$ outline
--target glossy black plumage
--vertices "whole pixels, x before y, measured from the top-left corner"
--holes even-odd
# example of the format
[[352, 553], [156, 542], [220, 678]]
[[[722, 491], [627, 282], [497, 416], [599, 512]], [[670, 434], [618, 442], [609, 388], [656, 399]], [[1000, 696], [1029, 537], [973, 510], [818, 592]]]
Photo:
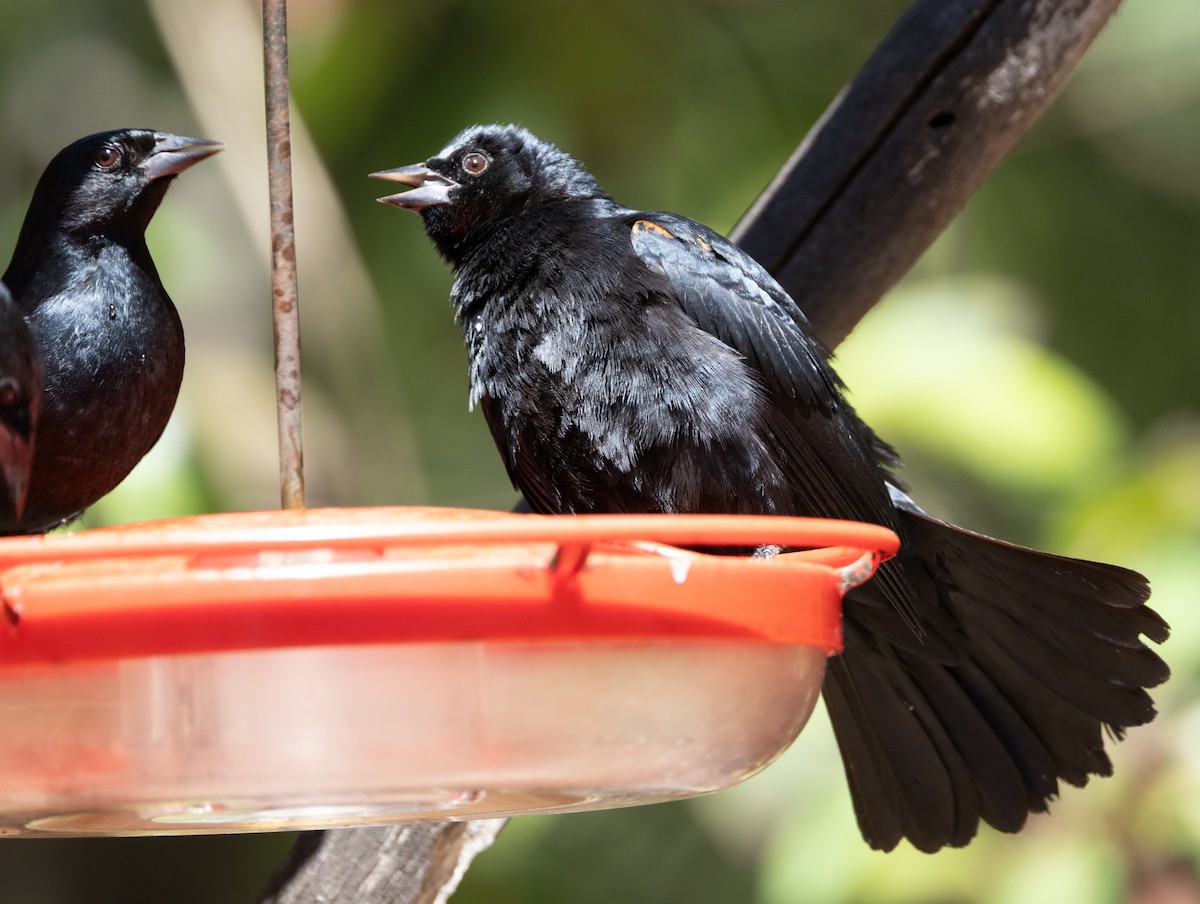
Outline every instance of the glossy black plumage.
[[18, 520], [23, 516], [30, 479], [37, 421], [42, 391], [41, 367], [35, 344], [25, 321], [6, 286], [0, 282], [0, 478], [6, 491], [0, 502], [0, 520]]
[[0, 533], [42, 532], [69, 520], [114, 488], [158, 440], [174, 407], [184, 366], [184, 337], [179, 317], [161, 282], [146, 245], [144, 232], [174, 176], [220, 149], [219, 143], [139, 129], [128, 129], [87, 136], [64, 148], [48, 165], [36, 187], [10, 263], [3, 277], [27, 322], [42, 358], [43, 395], [32, 474], [24, 518], [0, 518]]
[[481, 406], [514, 483], [537, 512], [718, 512], [796, 514], [872, 521], [898, 531], [902, 553], [844, 601], [846, 651], [830, 661], [824, 691], [864, 836], [872, 846], [890, 850], [903, 837], [925, 852], [968, 843], [981, 819], [1006, 832], [1021, 829], [1028, 812], [1044, 810], [1063, 780], [1076, 785], [1111, 771], [1102, 736], [1154, 718], [1147, 690], [1168, 677], [1167, 666], [1140, 638], [1165, 641], [1168, 626], [1144, 603], [1150, 593], [1145, 578], [1127, 569], [1048, 555], [976, 535], [927, 516], [907, 497], [890, 471], [899, 460], [847, 405], [824, 350], [806, 335], [804, 313], [760, 266], [717, 233], [678, 215], [629, 209], [612, 201], [575, 159], [511, 125], [468, 128], [426, 163], [374, 174], [412, 187], [383, 201], [420, 212], [428, 235], [456, 272], [451, 298], [469, 350], [471, 402]]

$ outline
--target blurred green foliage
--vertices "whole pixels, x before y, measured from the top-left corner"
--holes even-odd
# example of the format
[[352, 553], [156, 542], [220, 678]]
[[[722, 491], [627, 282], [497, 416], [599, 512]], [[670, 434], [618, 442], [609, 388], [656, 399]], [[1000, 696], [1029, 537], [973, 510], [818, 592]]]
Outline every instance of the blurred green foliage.
[[[967, 849], [927, 857], [905, 848], [885, 857], [859, 842], [835, 748], [821, 714], [782, 760], [739, 788], [698, 801], [630, 811], [517, 820], [475, 864], [455, 901], [500, 904], [560, 902], [1085, 902], [1196, 900], [1200, 830], [1200, 617], [1193, 603], [1200, 583], [1200, 297], [1200, 6], [1193, 0], [1130, 1], [1109, 26], [1060, 100], [903, 283], [838, 352], [841, 369], [864, 416], [905, 453], [914, 494], [933, 510], [978, 529], [1070, 554], [1120, 562], [1144, 570], [1176, 635], [1164, 651], [1176, 675], [1158, 694], [1162, 717], [1112, 749], [1118, 776], [1075, 791], [1013, 838], [985, 832]], [[304, 332], [307, 463], [311, 504], [428, 503], [506, 508], [514, 498], [480, 417], [466, 410], [465, 356], [446, 301], [450, 278], [413, 219], [378, 205], [367, 172], [425, 158], [471, 121], [517, 121], [577, 154], [617, 198], [638, 207], [672, 209], [728, 230], [906, 5], [902, 0], [697, 0], [497, 3], [484, 0], [294, 0], [291, 7], [297, 199], [325, 199], [297, 212]], [[0, 241], [11, 247], [34, 181], [54, 151], [85, 133], [132, 124], [225, 139], [230, 150], [179, 180], [152, 226], [150, 244], [189, 332], [189, 370], [169, 434], [125, 485], [86, 516], [84, 526], [186, 513], [273, 507], [276, 495], [257, 16], [245, 0], [119, 0], [47, 4], [0, 0], [6, 26], [0, 33]], [[0, 900], [27, 904], [250, 901], [286, 847], [286, 837], [0, 843]]]

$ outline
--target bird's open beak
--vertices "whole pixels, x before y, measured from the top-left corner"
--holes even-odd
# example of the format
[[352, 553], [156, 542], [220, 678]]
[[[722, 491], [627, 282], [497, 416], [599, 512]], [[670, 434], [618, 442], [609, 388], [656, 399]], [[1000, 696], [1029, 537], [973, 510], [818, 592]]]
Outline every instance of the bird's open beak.
[[147, 159], [143, 168], [146, 175], [151, 181], [179, 174], [196, 163], [222, 150], [224, 146], [222, 142], [199, 138], [186, 137], [167, 133], [155, 133], [155, 149]]
[[33, 447], [32, 436], [26, 437], [0, 426], [0, 467], [6, 490], [18, 521], [23, 516], [28, 497], [33, 455]]
[[434, 171], [424, 164], [416, 164], [393, 169], [371, 173], [371, 177], [400, 183], [413, 187], [408, 191], [379, 198], [380, 202], [403, 208], [419, 211], [426, 207], [450, 202], [450, 192], [458, 187], [458, 183]]

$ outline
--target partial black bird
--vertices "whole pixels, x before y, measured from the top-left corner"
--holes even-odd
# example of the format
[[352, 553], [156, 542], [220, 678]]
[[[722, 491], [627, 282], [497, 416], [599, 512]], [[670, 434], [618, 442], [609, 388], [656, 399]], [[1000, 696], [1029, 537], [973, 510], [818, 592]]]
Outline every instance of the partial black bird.
[[901, 554], [844, 600], [845, 650], [830, 660], [823, 692], [842, 754], [860, 827], [871, 846], [890, 850], [904, 837], [923, 852], [967, 844], [981, 820], [1013, 833], [1058, 794], [1060, 780], [1076, 785], [1112, 771], [1102, 737], [1151, 720], [1156, 712], [1146, 690], [1168, 678], [1167, 666], [1141, 639], [1166, 640], [1167, 624], [1146, 605], [1149, 584], [1135, 571], [1028, 550], [957, 528], [921, 512], [892, 473], [899, 458], [852, 410], [821, 346], [807, 335], [805, 314], [765, 270], [719, 234], [681, 215], [633, 210], [614, 202], [574, 158], [516, 126], [475, 126], [464, 131], [425, 163], [373, 174], [412, 187], [380, 201], [419, 212], [428, 235], [455, 272], [451, 300], [469, 349], [470, 401], [481, 406], [514, 484], [538, 513], [646, 512], [782, 514], [854, 519], [886, 525], [901, 536]]
[[36, 428], [42, 391], [40, 360], [30, 331], [6, 286], [0, 282], [0, 472], [7, 495], [0, 507], [0, 520], [18, 521], [22, 518], [26, 503], [32, 464]]
[[72, 519], [119, 484], [161, 436], [173, 409], [184, 372], [184, 336], [179, 316], [160, 279], [146, 245], [144, 233], [175, 175], [223, 148], [221, 143], [141, 129], [125, 129], [87, 136], [69, 145], [52, 159], [37, 184], [4, 279], [29, 326], [43, 362], [43, 394], [25, 517], [0, 519], [0, 533], [29, 533], [47, 530]]

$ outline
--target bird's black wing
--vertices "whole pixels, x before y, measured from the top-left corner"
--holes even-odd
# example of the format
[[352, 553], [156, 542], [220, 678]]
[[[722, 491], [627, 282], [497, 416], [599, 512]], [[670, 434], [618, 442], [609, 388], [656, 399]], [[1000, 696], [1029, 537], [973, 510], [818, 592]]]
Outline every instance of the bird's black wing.
[[831, 415], [843, 387], [825, 361], [828, 353], [804, 332], [807, 321], [799, 307], [762, 267], [717, 233], [685, 217], [661, 212], [629, 214], [627, 218], [634, 250], [649, 267], [669, 279], [678, 303], [699, 326], [732, 347], [760, 372], [771, 387], [788, 395], [809, 411], [823, 411]]
[[[758, 375], [770, 397], [758, 428], [775, 453], [777, 465], [787, 478], [789, 500], [773, 500], [779, 513], [867, 521], [902, 530], [887, 488], [885, 466], [895, 462], [894, 453], [860, 420], [842, 395], [842, 384], [827, 362], [827, 352], [803, 330], [807, 320], [797, 305], [759, 264], [714, 231], [684, 217], [667, 213], [631, 212], [625, 216], [634, 250], [650, 269], [666, 278], [675, 301], [695, 324], [736, 351]], [[898, 630], [912, 637], [943, 633], [938, 624], [946, 621], [944, 613], [919, 612], [914, 593], [900, 569], [885, 569], [878, 577], [893, 613], [900, 615]], [[945, 630], [956, 636], [953, 624], [945, 623]]]
[[808, 510], [797, 514], [861, 519], [889, 525], [896, 523], [882, 474], [876, 466], [872, 435], [843, 399], [841, 382], [826, 362], [826, 351], [803, 331], [806, 320], [797, 305], [758, 264], [718, 234], [685, 217], [657, 212], [629, 215], [631, 245], [645, 264], [667, 279], [675, 301], [693, 322], [737, 352], [759, 377], [772, 398], [768, 418], [790, 468], [799, 469], [797, 484], [810, 496]]

